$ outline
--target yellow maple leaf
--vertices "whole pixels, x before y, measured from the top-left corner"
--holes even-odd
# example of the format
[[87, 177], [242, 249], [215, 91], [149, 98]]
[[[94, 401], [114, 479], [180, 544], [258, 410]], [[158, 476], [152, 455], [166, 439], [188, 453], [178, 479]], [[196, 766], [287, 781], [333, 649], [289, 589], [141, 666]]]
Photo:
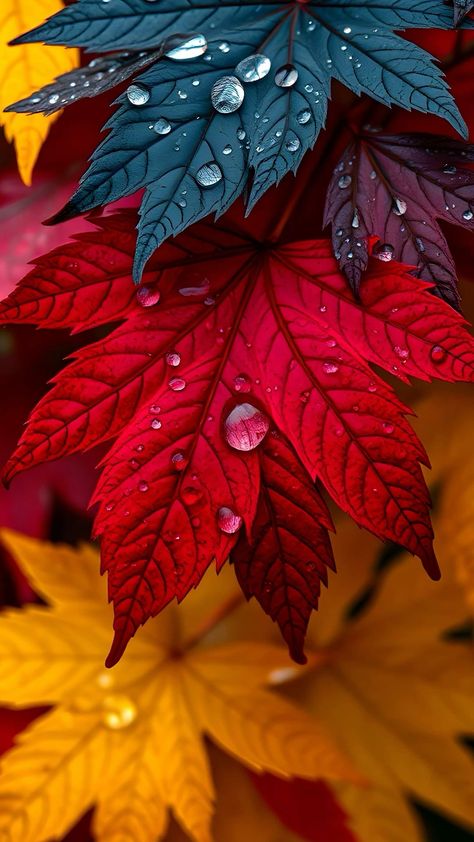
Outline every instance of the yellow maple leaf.
[[15, 144], [19, 172], [25, 184], [31, 184], [32, 172], [42, 145], [46, 138], [52, 123], [58, 116], [29, 115], [10, 113], [3, 113], [4, 108], [13, 102], [28, 96], [34, 91], [49, 83], [56, 77], [77, 67], [79, 62], [78, 50], [71, 50], [61, 47], [48, 47], [37, 44], [10, 47], [9, 43], [12, 39], [35, 26], [58, 11], [62, 6], [61, 0], [2, 0], [0, 7], [0, 66], [2, 70], [0, 78], [0, 118], [7, 140]]
[[285, 648], [268, 643], [228, 640], [228, 631], [219, 639], [219, 621], [241, 601], [231, 569], [218, 578], [211, 572], [182, 607], [170, 606], [135, 639], [121, 662], [110, 672], [102, 668], [110, 630], [110, 610], [106, 603], [104, 584], [98, 574], [98, 558], [95, 550], [48, 544], [3, 530], [3, 541], [47, 605], [7, 610], [0, 618], [0, 704], [15, 707], [51, 705], [52, 709], [21, 734], [17, 746], [4, 757], [0, 779], [0, 836], [9, 842], [38, 842], [63, 836], [85, 810], [95, 805], [94, 831], [97, 841], [132, 839], [136, 842], [153, 842], [166, 832], [169, 808], [190, 837], [199, 842], [211, 841], [211, 821], [216, 797], [203, 735], [250, 767], [279, 775], [359, 781], [361, 777], [313, 717], [265, 686], [306, 671], [290, 663]]
[[474, 427], [474, 403], [472, 399], [472, 386], [462, 387], [455, 392], [452, 384], [438, 384], [420, 405], [418, 426], [422, 440], [428, 443], [428, 450], [433, 466], [431, 482], [437, 489], [438, 504], [436, 530], [437, 547], [440, 558], [448, 560], [453, 568], [464, 593], [469, 609], [474, 613], [474, 458], [471, 441]]
[[[310, 630], [312, 648], [321, 655], [319, 665], [291, 690], [292, 699], [301, 701], [333, 732], [368, 780], [368, 788], [362, 793], [349, 783], [332, 785], [350, 818], [352, 828], [359, 842], [422, 842], [425, 838], [417, 817], [408, 800], [410, 796], [468, 827], [474, 827], [474, 763], [456, 737], [474, 734], [474, 660], [470, 642], [448, 640], [444, 633], [466, 621], [466, 609], [459, 583], [448, 565], [441, 582], [434, 583], [405, 556], [381, 575], [368, 606], [356, 619], [336, 628], [332, 639], [320, 636], [317, 617]], [[351, 580], [351, 560], [346, 558], [346, 565], [340, 569], [339, 577]], [[331, 612], [331, 591], [319, 610]], [[351, 602], [355, 594], [348, 585]]]

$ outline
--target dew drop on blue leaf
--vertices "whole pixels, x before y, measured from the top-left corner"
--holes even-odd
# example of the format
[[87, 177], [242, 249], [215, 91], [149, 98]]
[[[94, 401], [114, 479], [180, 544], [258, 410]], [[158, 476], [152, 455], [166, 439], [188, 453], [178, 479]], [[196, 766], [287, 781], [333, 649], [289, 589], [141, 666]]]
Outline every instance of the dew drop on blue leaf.
[[201, 187], [208, 188], [213, 186], [222, 180], [222, 172], [219, 166], [216, 162], [208, 162], [199, 169], [196, 175], [196, 181]]
[[260, 80], [267, 76], [271, 68], [271, 60], [266, 56], [262, 54], [256, 54], [247, 57], [240, 62], [239, 63], [236, 68], [236, 74], [241, 80], [247, 83], [252, 83]]
[[132, 105], [141, 107], [147, 104], [150, 98], [150, 92], [149, 88], [142, 84], [131, 84], [127, 89], [126, 94], [129, 101]]
[[208, 45], [205, 36], [201, 34], [197, 34], [186, 41], [180, 43], [165, 53], [168, 58], [178, 61], [188, 60], [200, 57], [206, 52]]
[[236, 111], [241, 107], [245, 95], [243, 86], [239, 79], [235, 76], [225, 76], [216, 81], [212, 87], [211, 96], [212, 105], [219, 113], [226, 114], [232, 113]]
[[277, 70], [275, 77], [275, 81], [276, 85], [283, 88], [287, 88], [291, 87], [295, 85], [298, 79], [299, 74], [297, 69], [291, 64], [286, 64]]

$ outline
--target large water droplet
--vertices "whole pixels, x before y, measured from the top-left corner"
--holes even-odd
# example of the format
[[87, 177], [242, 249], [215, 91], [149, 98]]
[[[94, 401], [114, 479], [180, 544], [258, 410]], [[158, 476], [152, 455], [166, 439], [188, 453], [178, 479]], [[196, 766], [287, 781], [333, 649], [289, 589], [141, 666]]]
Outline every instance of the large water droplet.
[[296, 152], [300, 147], [300, 142], [298, 138], [290, 138], [286, 143], [286, 149], [291, 152]]
[[378, 244], [374, 247], [373, 254], [374, 257], [383, 262], [389, 262], [393, 259], [394, 255], [394, 248], [391, 244], [385, 243]]
[[269, 58], [262, 54], [253, 54], [240, 61], [236, 68], [236, 74], [241, 80], [247, 83], [252, 83], [260, 80], [267, 76], [271, 68], [271, 62]]
[[300, 125], [305, 125], [311, 120], [312, 116], [311, 112], [307, 109], [303, 109], [299, 114], [298, 113], [297, 120]]
[[407, 205], [405, 201], [397, 197], [393, 198], [392, 211], [396, 216], [401, 216], [405, 214], [407, 209]]
[[350, 185], [352, 181], [352, 177], [350, 175], [346, 174], [340, 177], [338, 181], [338, 187], [342, 189], [346, 188]]
[[235, 76], [225, 76], [216, 81], [212, 87], [211, 96], [212, 105], [219, 113], [226, 114], [232, 113], [238, 110], [241, 106], [243, 102], [245, 94], [243, 86], [239, 79]]
[[181, 361], [181, 357], [179, 353], [175, 352], [171, 352], [166, 355], [166, 361], [168, 365], [173, 367], [177, 367], [180, 365]]
[[159, 135], [168, 135], [171, 131], [171, 125], [169, 121], [164, 118], [159, 118], [153, 126], [153, 130]]
[[235, 534], [241, 528], [243, 521], [241, 517], [233, 512], [233, 510], [227, 507], [221, 507], [217, 514], [217, 523], [220, 530], [227, 534]]
[[298, 79], [299, 74], [297, 69], [291, 64], [286, 64], [277, 71], [275, 75], [275, 84], [280, 87], [284, 88], [288, 88], [294, 86]]
[[472, 220], [474, 216], [473, 212], [469, 209], [470, 210], [466, 210], [463, 214], [463, 219], [466, 221], [470, 221]]
[[103, 702], [102, 709], [102, 720], [105, 725], [112, 730], [120, 730], [129, 726], [136, 720], [137, 714], [137, 709], [135, 703], [128, 697], [124, 695], [112, 695], [106, 697]]
[[131, 84], [127, 89], [126, 95], [130, 103], [135, 106], [143, 106], [147, 104], [150, 98], [150, 91], [148, 87], [142, 84]]
[[209, 162], [201, 167], [196, 174], [196, 181], [201, 187], [208, 188], [213, 186], [222, 180], [222, 172], [219, 166], [216, 162]]
[[160, 300], [160, 293], [158, 289], [152, 289], [145, 286], [142, 286], [137, 289], [136, 297], [139, 304], [143, 307], [150, 307], [156, 305]]
[[168, 50], [165, 54], [167, 57], [176, 61], [190, 60], [201, 56], [206, 52], [208, 45], [205, 36], [201, 34], [197, 34], [185, 41], [180, 43]]
[[248, 402], [235, 407], [226, 418], [224, 426], [226, 439], [228, 444], [235, 449], [241, 451], [250, 451], [256, 448], [263, 440], [268, 432], [270, 424], [266, 415]]
[[186, 387], [186, 382], [184, 379], [180, 378], [173, 378], [169, 381], [169, 385], [172, 390], [176, 392], [183, 391]]

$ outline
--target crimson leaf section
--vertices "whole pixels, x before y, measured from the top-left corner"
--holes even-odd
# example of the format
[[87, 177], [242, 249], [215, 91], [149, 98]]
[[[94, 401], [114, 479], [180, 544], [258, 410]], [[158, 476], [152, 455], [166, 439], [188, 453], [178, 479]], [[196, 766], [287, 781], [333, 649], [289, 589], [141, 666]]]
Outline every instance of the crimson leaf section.
[[256, 597], [266, 613], [277, 623], [295, 661], [305, 664], [304, 643], [307, 627], [312, 611], [317, 608], [321, 582], [328, 585], [327, 568], [336, 570], [328, 533], [332, 526], [330, 515], [319, 492], [301, 466], [293, 451], [277, 432], [273, 432], [261, 449], [262, 487], [251, 541], [242, 535], [232, 555], [238, 580], [247, 598]]
[[[249, 210], [266, 190], [291, 170], [296, 170], [305, 152], [313, 146], [325, 121], [331, 81], [337, 79], [358, 94], [364, 93], [387, 105], [395, 104], [444, 117], [463, 135], [467, 130], [442, 74], [426, 52], [393, 32], [407, 27], [452, 26], [450, 11], [440, 2], [397, 0], [294, 2], [180, 2], [170, 11], [168, 3], [122, 0], [109, 4], [80, 0], [28, 35], [17, 41], [37, 40], [78, 45], [101, 52], [113, 49], [142, 50], [136, 61], [132, 58], [92, 83], [100, 88], [154, 60], [146, 51], [159, 50], [163, 40], [187, 31], [203, 46], [190, 61], [190, 49], [166, 56], [137, 78], [133, 87], [119, 99], [120, 108], [106, 126], [110, 133], [97, 150], [76, 194], [53, 221], [61, 221], [144, 188], [134, 275], [139, 281], [148, 258], [161, 243], [209, 213], [222, 214], [246, 186], [253, 172], [248, 202]], [[11, 108], [49, 111], [83, 95], [83, 85], [92, 85], [88, 73], [70, 92], [64, 90], [64, 79]], [[267, 68], [250, 80], [241, 69], [240, 61], [253, 55], [264, 56]], [[212, 87], [222, 79], [228, 80], [219, 106], [212, 102]]]
[[369, 238], [375, 236], [381, 241], [374, 251], [380, 260], [388, 262], [393, 258], [415, 267], [417, 276], [433, 283], [435, 292], [454, 307], [459, 306], [455, 265], [438, 219], [474, 231], [474, 172], [464, 165], [474, 161], [474, 146], [444, 137], [424, 134], [396, 135], [368, 132], [352, 141], [335, 169], [329, 186], [325, 212], [325, 225], [331, 224], [334, 252], [353, 289], [357, 292], [368, 264]]
[[[108, 663], [115, 663], [137, 628], [174, 598], [182, 600], [214, 559], [220, 567], [235, 551], [242, 584], [280, 624], [294, 656], [301, 660], [305, 625], [333, 560], [326, 535], [331, 522], [313, 484], [316, 480], [359, 525], [418, 554], [431, 576], [438, 576], [429, 517], [430, 501], [419, 464], [428, 458], [406, 419], [407, 409], [369, 364], [375, 363], [405, 381], [411, 376], [471, 381], [474, 377], [474, 344], [459, 314], [429, 293], [429, 285], [411, 276], [401, 264], [372, 262], [359, 300], [354, 299], [326, 241], [263, 246], [244, 230], [203, 223], [164, 245], [150, 262], [145, 282], [134, 292], [132, 281], [134, 213], [100, 219], [99, 228], [43, 258], [0, 308], [0, 322], [80, 329], [111, 322], [111, 333], [78, 351], [34, 410], [25, 431], [3, 474], [6, 482], [25, 469], [115, 439], [104, 461], [94, 501], [99, 507], [95, 525], [115, 612], [115, 640]], [[245, 572], [236, 545], [246, 541], [256, 565]], [[296, 552], [306, 540], [305, 567], [297, 584]], [[264, 554], [272, 574], [263, 581]], [[91, 279], [81, 287], [85, 264]]]

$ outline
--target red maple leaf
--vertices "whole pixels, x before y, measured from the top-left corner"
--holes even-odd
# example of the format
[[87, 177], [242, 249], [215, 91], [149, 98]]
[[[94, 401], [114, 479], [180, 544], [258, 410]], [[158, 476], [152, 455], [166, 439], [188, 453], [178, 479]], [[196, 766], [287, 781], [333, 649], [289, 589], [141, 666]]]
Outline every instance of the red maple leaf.
[[94, 499], [97, 504], [96, 535], [101, 537], [103, 568], [109, 575], [109, 591], [115, 607], [115, 639], [107, 663], [114, 664], [138, 627], [175, 597], [180, 601], [198, 582], [214, 558], [219, 569], [231, 555], [246, 595], [256, 595], [267, 612], [280, 624], [294, 658], [303, 661], [304, 632], [327, 566], [333, 563], [326, 532], [331, 522], [319, 492], [323, 486], [343, 510], [382, 539], [397, 542], [420, 557], [431, 577], [440, 575], [432, 546], [428, 493], [419, 464], [428, 458], [406, 419], [407, 409], [369, 364], [374, 363], [405, 381], [410, 377], [473, 380], [474, 344], [460, 315], [430, 293], [430, 285], [415, 278], [401, 264], [373, 261], [356, 302], [325, 241], [273, 244], [227, 225], [198, 225], [157, 252], [138, 291], [131, 284], [134, 215], [122, 214], [95, 222], [100, 228], [42, 259], [0, 308], [0, 320], [79, 330], [110, 322], [123, 322], [106, 337], [80, 350], [33, 412], [23, 437], [5, 469], [5, 481], [28, 467], [116, 438], [105, 460]]

